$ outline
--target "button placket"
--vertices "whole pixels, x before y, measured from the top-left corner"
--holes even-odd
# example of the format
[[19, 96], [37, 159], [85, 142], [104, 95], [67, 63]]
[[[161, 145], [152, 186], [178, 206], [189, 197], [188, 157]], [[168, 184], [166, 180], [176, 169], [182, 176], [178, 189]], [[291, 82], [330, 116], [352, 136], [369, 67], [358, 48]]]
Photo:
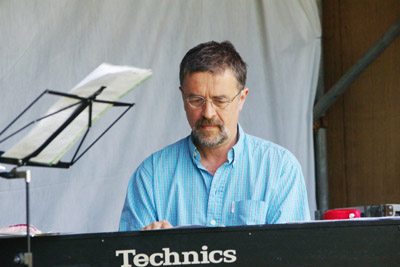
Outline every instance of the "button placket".
[[215, 174], [212, 181], [209, 196], [208, 206], [207, 213], [207, 223], [213, 226], [217, 225], [222, 223], [221, 217], [222, 213], [223, 203], [223, 195], [228, 173], [229, 168], [226, 168], [230, 165], [226, 163], [220, 167]]

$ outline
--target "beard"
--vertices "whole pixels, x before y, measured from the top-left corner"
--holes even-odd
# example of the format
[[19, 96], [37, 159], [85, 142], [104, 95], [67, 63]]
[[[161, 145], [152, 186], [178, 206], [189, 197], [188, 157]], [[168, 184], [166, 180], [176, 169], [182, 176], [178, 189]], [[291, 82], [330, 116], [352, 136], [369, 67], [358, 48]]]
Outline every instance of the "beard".
[[[202, 116], [196, 123], [192, 130], [194, 142], [206, 147], [216, 147], [224, 143], [228, 138], [228, 133], [222, 121], [217, 118], [213, 119], [207, 119]], [[217, 126], [217, 127], [211, 130], [206, 130], [202, 129], [202, 126], [210, 126], [208, 125]]]

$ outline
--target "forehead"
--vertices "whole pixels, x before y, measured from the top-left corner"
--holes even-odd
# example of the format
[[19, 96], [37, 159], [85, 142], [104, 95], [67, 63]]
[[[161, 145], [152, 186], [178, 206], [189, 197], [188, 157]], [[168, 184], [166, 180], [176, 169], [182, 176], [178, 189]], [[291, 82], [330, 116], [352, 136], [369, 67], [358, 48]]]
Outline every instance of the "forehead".
[[212, 73], [207, 71], [201, 72], [197, 72], [190, 74], [186, 74], [183, 83], [183, 89], [186, 94], [196, 94], [203, 95], [207, 94], [218, 95], [224, 95], [229, 96], [238, 92], [238, 83], [236, 78], [230, 69], [226, 69], [225, 71], [218, 73]]

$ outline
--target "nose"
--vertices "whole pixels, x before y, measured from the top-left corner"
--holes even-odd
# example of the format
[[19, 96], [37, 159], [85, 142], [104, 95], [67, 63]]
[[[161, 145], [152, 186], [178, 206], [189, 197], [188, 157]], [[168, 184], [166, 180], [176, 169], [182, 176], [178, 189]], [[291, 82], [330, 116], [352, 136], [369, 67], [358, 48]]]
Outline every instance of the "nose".
[[203, 106], [202, 107], [202, 116], [208, 119], [214, 117], [216, 113], [215, 109], [212, 103], [212, 100], [209, 100], [207, 98]]

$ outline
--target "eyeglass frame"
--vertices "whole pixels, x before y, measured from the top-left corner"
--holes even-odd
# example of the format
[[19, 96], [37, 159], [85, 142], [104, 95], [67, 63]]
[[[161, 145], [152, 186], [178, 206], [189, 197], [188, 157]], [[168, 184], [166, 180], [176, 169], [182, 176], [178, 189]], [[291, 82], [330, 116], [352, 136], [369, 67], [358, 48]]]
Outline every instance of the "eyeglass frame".
[[[242, 91], [244, 89], [240, 89], [238, 93], [230, 100], [224, 97], [220, 97], [220, 100], [224, 99], [228, 101], [224, 102], [226, 103], [226, 106], [222, 107], [222, 108], [215, 105], [213, 101], [215, 100], [211, 99], [208, 99], [202, 96], [197, 95], [187, 96], [185, 99], [188, 104], [193, 108], [200, 108], [204, 106], [206, 102], [210, 102], [213, 107], [218, 110], [226, 109], [234, 100]], [[191, 98], [192, 97], [197, 97], [202, 99], [203, 101], [201, 105], [199, 106], [195, 106], [189, 102], [189, 98]]]

